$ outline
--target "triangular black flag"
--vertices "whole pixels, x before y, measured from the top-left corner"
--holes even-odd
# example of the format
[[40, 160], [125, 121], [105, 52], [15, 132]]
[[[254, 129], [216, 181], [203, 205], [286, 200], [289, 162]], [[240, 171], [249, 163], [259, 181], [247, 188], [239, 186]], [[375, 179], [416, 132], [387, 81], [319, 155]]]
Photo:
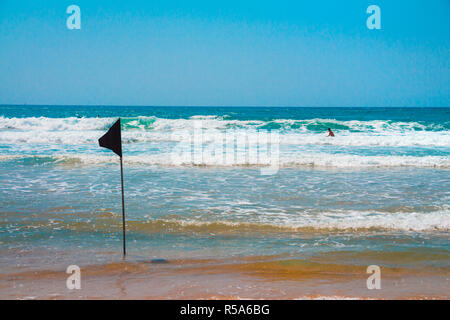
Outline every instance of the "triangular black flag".
[[122, 151], [121, 132], [121, 128], [120, 117], [110, 128], [107, 133], [106, 133], [98, 140], [100, 146], [111, 150], [115, 153], [121, 157], [122, 157]]

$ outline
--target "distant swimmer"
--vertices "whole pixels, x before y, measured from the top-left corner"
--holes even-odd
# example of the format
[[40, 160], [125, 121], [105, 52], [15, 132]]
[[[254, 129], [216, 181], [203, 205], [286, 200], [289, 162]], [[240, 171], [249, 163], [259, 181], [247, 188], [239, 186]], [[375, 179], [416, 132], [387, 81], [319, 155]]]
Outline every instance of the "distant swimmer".
[[333, 132], [329, 127], [328, 130], [328, 134], [329, 132], [328, 137], [332, 136], [330, 137], [334, 137], [335, 136]]

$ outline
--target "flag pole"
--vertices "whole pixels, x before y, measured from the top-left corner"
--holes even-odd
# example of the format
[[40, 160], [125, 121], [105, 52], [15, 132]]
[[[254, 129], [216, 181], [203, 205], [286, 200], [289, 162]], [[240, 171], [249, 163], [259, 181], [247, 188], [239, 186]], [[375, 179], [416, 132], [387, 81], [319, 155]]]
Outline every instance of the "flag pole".
[[123, 165], [122, 156], [120, 156], [120, 161], [121, 175], [121, 179], [122, 199], [122, 220], [123, 240], [123, 258], [125, 258], [126, 254], [126, 240], [125, 221], [125, 213], [124, 194], [123, 174]]
[[119, 118], [98, 141], [100, 146], [111, 150], [120, 157], [121, 179], [122, 203], [122, 219], [123, 241], [123, 259], [125, 259], [126, 253], [126, 248], [125, 215], [124, 190], [123, 173], [122, 145], [121, 136], [121, 123]]

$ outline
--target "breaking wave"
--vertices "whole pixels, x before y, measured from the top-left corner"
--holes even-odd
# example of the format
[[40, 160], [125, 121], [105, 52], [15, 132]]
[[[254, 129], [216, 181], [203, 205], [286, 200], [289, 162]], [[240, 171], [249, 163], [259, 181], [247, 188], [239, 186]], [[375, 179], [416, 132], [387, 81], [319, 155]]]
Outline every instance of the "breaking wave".
[[[122, 130], [170, 130], [187, 128], [188, 129], [192, 127], [194, 121], [201, 121], [204, 128], [209, 129], [242, 128], [283, 129], [296, 129], [302, 131], [322, 132], [328, 128], [339, 130], [345, 130], [353, 132], [394, 132], [417, 131], [444, 131], [450, 129], [450, 121], [438, 124], [434, 123], [403, 122], [388, 120], [381, 120], [361, 121], [357, 120], [341, 121], [333, 119], [307, 119], [303, 120], [281, 119], [277, 119], [265, 121], [261, 120], [227, 120], [227, 116], [193, 116], [187, 119], [171, 119], [159, 118], [152, 116], [137, 116], [139, 117], [122, 118]], [[0, 130], [26, 130], [49, 131], [71, 131], [104, 130], [108, 128], [117, 118], [79, 118], [75, 117], [61, 118], [36, 117], [18, 118], [9, 118], [1, 116], [0, 119]]]
[[[200, 120], [205, 141], [214, 139], [218, 131], [235, 130], [236, 134], [249, 136], [249, 140], [259, 132], [265, 132], [275, 130], [280, 134], [280, 144], [293, 145], [323, 145], [346, 146], [419, 146], [450, 147], [450, 122], [438, 124], [432, 123], [424, 124], [417, 122], [396, 122], [388, 120], [356, 121], [341, 121], [330, 119], [289, 120], [282, 119], [269, 121], [253, 120], [246, 121], [238, 120], [226, 120], [226, 117], [208, 116], [194, 116], [188, 119], [167, 119], [144, 116], [130, 118], [122, 118], [123, 138], [125, 144], [149, 142], [172, 142], [189, 141], [186, 132], [192, 132], [195, 125]], [[96, 144], [98, 139], [117, 118], [48, 118], [44, 117], [12, 118], [0, 117], [0, 143], [9, 144]], [[327, 128], [331, 128], [339, 134], [333, 139], [325, 139]]]
[[[309, 214], [300, 212], [295, 215], [276, 216], [259, 214], [260, 221], [230, 221], [226, 220], [210, 221], [203, 221], [186, 218], [182, 220], [173, 218], [166, 219], [132, 220], [127, 221], [127, 227], [131, 232], [148, 233], [155, 233], [159, 232], [170, 233], [214, 233], [221, 234], [272, 233], [318, 232], [383, 231], [403, 231], [416, 232], [439, 231], [446, 232], [450, 230], [450, 212], [447, 207], [442, 210], [427, 212], [388, 212], [366, 211], [338, 211]], [[69, 229], [77, 231], [88, 231], [111, 232], [111, 225], [115, 224], [112, 220], [118, 220], [113, 216], [108, 216], [97, 219], [95, 223], [79, 221], [64, 221], [57, 219], [51, 219], [52, 223], [41, 222], [37, 225], [26, 225], [25, 228], [47, 227]]]

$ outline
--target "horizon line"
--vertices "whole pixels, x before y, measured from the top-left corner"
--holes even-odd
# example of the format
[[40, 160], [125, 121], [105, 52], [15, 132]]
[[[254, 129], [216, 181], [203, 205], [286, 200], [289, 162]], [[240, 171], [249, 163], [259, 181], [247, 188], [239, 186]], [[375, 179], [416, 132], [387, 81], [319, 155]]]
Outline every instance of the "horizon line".
[[354, 106], [356, 105], [348, 106], [295, 106], [291, 105], [287, 106], [253, 105], [125, 105], [103, 104], [16, 104], [0, 103], [0, 107], [7, 106], [33, 106], [40, 107], [38, 106], [55, 107], [121, 107], [143, 107], [164, 108], [162, 107], [170, 108], [174, 108], [178, 107], [185, 108], [193, 107], [202, 108], [214, 107], [219, 108], [450, 108], [450, 106]]

